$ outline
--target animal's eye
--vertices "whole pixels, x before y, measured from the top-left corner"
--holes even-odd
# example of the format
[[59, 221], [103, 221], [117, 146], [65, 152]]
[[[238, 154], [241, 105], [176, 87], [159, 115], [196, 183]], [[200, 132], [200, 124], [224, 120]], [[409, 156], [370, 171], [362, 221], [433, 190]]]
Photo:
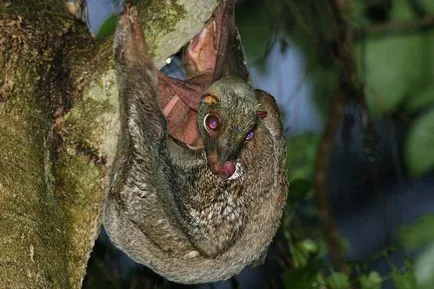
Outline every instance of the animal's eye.
[[217, 131], [220, 127], [220, 121], [218, 117], [214, 115], [210, 114], [209, 114], [205, 117], [204, 121], [206, 128], [211, 130], [213, 131]]
[[251, 140], [254, 136], [254, 130], [249, 131], [246, 135], [245, 138], [245, 140], [246, 142]]

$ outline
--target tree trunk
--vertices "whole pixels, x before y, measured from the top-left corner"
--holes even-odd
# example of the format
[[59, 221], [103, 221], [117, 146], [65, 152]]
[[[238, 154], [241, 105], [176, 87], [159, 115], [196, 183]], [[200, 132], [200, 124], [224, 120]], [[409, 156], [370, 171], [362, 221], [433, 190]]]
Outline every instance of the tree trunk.
[[[108, 183], [108, 173], [114, 156], [120, 128], [118, 118], [118, 96], [112, 57], [112, 38], [99, 42], [92, 39], [85, 26], [68, 15], [61, 0], [13, 1], [0, 0], [0, 288], [80, 288], [89, 255], [100, 226], [100, 214]], [[157, 67], [162, 67], [165, 59], [174, 53], [200, 30], [217, 5], [217, 1], [181, 0], [174, 1], [158, 0], [149, 0], [144, 7], [139, 7], [139, 12]]]

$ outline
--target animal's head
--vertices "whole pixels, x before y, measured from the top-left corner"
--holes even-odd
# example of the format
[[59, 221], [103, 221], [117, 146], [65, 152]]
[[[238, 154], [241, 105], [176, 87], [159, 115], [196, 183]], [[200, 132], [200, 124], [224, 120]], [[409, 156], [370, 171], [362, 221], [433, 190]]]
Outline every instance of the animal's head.
[[266, 117], [266, 112], [260, 110], [260, 106], [254, 89], [247, 83], [241, 79], [230, 77], [225, 77], [211, 84], [203, 98], [200, 105], [197, 117], [198, 127], [205, 146], [207, 158], [208, 166], [213, 173], [226, 179], [233, 175], [236, 169], [236, 162], [243, 148], [247, 142], [254, 138], [255, 132], [259, 119]]

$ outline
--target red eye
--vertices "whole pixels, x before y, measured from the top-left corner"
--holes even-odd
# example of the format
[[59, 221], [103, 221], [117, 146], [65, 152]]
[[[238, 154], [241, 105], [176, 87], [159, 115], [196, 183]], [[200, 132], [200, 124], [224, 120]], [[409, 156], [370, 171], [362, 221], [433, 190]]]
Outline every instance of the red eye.
[[213, 115], [208, 114], [205, 118], [204, 120], [206, 127], [207, 128], [213, 131], [217, 131], [218, 130], [220, 126], [220, 122], [218, 117]]
[[254, 131], [252, 130], [250, 131], [249, 131], [245, 137], [245, 141], [250, 141], [254, 136]]

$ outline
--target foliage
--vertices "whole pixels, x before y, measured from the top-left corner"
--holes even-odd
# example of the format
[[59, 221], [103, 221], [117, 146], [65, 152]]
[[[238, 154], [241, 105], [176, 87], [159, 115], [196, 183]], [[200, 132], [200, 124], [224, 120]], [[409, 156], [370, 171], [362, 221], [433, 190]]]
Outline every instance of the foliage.
[[381, 285], [383, 280], [378, 272], [371, 272], [367, 275], [362, 275], [360, 278], [360, 284], [362, 289], [381, 289]]
[[414, 269], [413, 271], [411, 266], [410, 269], [405, 271], [401, 271], [395, 268], [392, 270], [391, 277], [396, 288], [397, 289], [412, 289], [417, 288], [417, 284], [416, 279], [414, 273]]
[[[284, 217], [283, 226], [284, 234], [288, 243], [288, 249], [291, 255], [292, 261], [292, 267], [286, 269], [282, 277], [284, 281], [285, 288], [290, 289], [294, 288], [307, 289], [352, 289], [356, 282], [362, 289], [381, 289], [384, 282], [390, 279], [393, 283], [396, 289], [426, 289], [431, 288], [434, 275], [430, 272], [416, 279], [416, 273], [413, 265], [411, 261], [406, 261], [403, 271], [397, 268], [388, 256], [394, 249], [387, 250], [371, 257], [370, 259], [361, 261], [350, 262], [353, 272], [357, 272], [357, 278], [350, 278], [347, 274], [340, 272], [334, 272], [332, 267], [324, 261], [326, 250], [324, 242], [318, 234], [318, 230], [315, 226], [309, 227], [303, 226], [303, 228], [291, 226], [294, 221], [298, 204], [308, 202], [312, 199], [312, 195], [306, 193], [312, 190], [308, 183], [297, 179], [295, 182], [304, 184], [301, 186], [297, 186], [296, 190], [301, 188], [301, 192], [296, 192], [290, 199], [291, 213], [288, 212]], [[418, 247], [422, 243], [429, 240], [433, 240], [432, 231], [427, 228], [432, 228], [434, 221], [432, 217], [426, 217], [416, 224], [410, 226], [404, 230], [402, 235], [403, 243], [414, 248]], [[391, 271], [390, 276], [386, 276], [382, 277], [378, 271], [366, 271], [368, 262], [379, 258], [387, 258]], [[431, 255], [417, 261], [425, 268], [434, 269], [434, 246], [430, 247]], [[291, 145], [291, 139], [288, 144]]]
[[410, 278], [407, 282], [413, 282], [405, 287], [400, 287], [397, 289], [406, 288], [414, 288], [408, 286], [415, 284], [417, 279], [417, 284], [419, 289], [430, 289], [434, 283], [434, 243], [432, 243], [434, 239], [433, 226], [434, 228], [434, 215], [426, 215], [406, 226], [401, 229], [400, 236], [401, 242], [405, 249], [410, 252], [422, 247], [423, 248], [416, 258], [414, 266], [415, 268], [415, 275]]
[[412, 250], [429, 243], [434, 239], [434, 215], [427, 215], [414, 222], [409, 225], [402, 228], [400, 234], [401, 242], [407, 250]]
[[[416, 257], [414, 266], [415, 270], [415, 276], [417, 281], [418, 289], [431, 289], [434, 283], [434, 244], [432, 243], [430, 245], [425, 247], [419, 254], [418, 257]], [[432, 238], [431, 241], [432, 242]]]
[[415, 175], [419, 176], [423, 174], [434, 167], [434, 154], [433, 150], [434, 146], [434, 107], [431, 110], [421, 115], [412, 126], [407, 139], [406, 156], [410, 171]]
[[319, 135], [312, 133], [303, 134], [292, 136], [288, 139], [287, 144], [287, 161], [288, 171], [290, 171], [290, 177], [292, 189], [291, 192], [292, 193], [298, 194], [298, 190], [293, 187], [301, 186], [300, 189], [303, 189], [303, 185], [305, 187], [307, 182], [312, 179], [314, 168], [314, 162], [316, 155], [316, 150], [320, 140]]
[[[434, 3], [429, 0], [419, 1], [395, 0], [387, 7], [387, 1], [358, 1], [352, 1], [352, 12], [350, 21], [354, 30], [354, 54], [357, 64], [358, 79], [356, 80], [366, 98], [370, 114], [377, 120], [388, 118], [397, 113], [407, 115], [410, 120], [414, 114], [419, 115], [407, 137], [406, 162], [413, 176], [421, 176], [434, 168], [434, 150], [428, 149], [434, 146], [432, 124], [432, 110], [434, 106], [434, 37], [434, 31], [427, 29], [407, 29], [404, 25], [402, 30], [381, 28], [388, 21], [416, 21], [420, 16], [412, 2], [417, 2], [419, 6], [424, 8], [424, 14], [434, 13]], [[336, 67], [329, 52], [332, 45], [332, 24], [333, 14], [325, 1], [274, 0], [267, 1], [254, 0], [239, 7], [238, 22], [247, 53], [251, 59], [263, 60], [269, 50], [269, 46], [277, 42], [295, 44], [304, 51], [308, 66], [308, 79], [312, 84], [317, 106], [322, 115], [326, 117], [330, 100], [336, 95], [337, 79]], [[385, 6], [382, 13], [378, 13], [380, 4]], [[268, 69], [265, 64], [262, 69]]]

